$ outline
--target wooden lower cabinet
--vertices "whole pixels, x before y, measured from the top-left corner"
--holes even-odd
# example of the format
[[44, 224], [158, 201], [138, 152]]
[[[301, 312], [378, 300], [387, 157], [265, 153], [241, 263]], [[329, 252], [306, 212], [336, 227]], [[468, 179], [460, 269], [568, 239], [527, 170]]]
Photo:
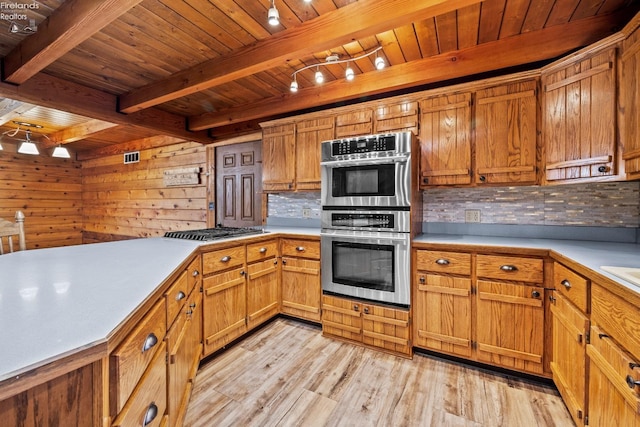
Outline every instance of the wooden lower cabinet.
[[286, 257], [283, 256], [281, 269], [282, 299], [282, 312], [297, 317], [318, 322], [321, 320], [321, 293], [320, 270], [320, 261], [300, 258]]
[[406, 357], [412, 357], [412, 349], [410, 329], [410, 319], [408, 310], [361, 302], [335, 296], [323, 295], [322, 307], [323, 313], [322, 319], [323, 335], [358, 342], [370, 347]]
[[267, 320], [277, 315], [280, 308], [279, 301], [278, 264], [277, 258], [273, 258], [249, 264], [247, 268], [248, 273], [247, 278], [247, 328], [251, 329], [263, 323]]
[[554, 381], [573, 419], [577, 426], [585, 425], [585, 418], [587, 414], [587, 381], [588, 375], [586, 355], [586, 348], [589, 329], [589, 318], [558, 291], [553, 291], [551, 308], [553, 327], [553, 355], [551, 363], [551, 369]]

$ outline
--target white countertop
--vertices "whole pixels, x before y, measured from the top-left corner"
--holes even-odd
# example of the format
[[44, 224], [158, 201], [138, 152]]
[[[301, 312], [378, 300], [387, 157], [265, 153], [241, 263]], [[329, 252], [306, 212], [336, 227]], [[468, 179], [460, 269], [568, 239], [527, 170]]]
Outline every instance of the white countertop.
[[588, 268], [593, 271], [614, 281], [640, 294], [640, 287], [602, 270], [600, 266], [612, 266], [635, 267], [640, 268], [640, 245], [628, 243], [621, 243], [544, 239], [466, 235], [430, 234], [423, 234], [413, 240], [418, 243], [434, 243], [464, 245], [479, 245], [500, 248], [527, 248], [553, 251]]

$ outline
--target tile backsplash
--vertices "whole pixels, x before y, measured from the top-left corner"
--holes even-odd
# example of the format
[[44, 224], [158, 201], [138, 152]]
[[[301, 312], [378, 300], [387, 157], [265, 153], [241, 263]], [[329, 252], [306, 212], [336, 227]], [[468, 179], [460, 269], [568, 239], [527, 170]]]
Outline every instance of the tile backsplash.
[[[479, 187], [471, 188], [434, 188], [423, 192], [423, 222], [428, 223], [465, 223], [465, 209], [480, 209], [480, 224], [527, 225], [547, 225], [640, 228], [640, 182], [623, 182], [597, 183], [554, 186]], [[307, 210], [310, 219], [319, 219], [321, 209], [319, 192], [290, 193], [270, 194], [268, 202], [268, 217], [291, 218], [301, 218], [303, 209]]]

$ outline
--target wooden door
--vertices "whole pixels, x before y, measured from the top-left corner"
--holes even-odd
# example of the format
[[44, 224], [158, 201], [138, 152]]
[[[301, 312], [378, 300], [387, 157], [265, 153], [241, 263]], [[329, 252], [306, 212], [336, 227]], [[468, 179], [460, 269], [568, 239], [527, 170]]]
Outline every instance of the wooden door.
[[421, 157], [420, 161], [421, 187], [437, 185], [471, 184], [471, 93], [466, 93], [449, 95], [435, 96], [420, 101], [420, 137]]
[[477, 285], [477, 321], [476, 325], [477, 345], [477, 355], [479, 360], [510, 369], [539, 374], [543, 374], [544, 334], [544, 289], [540, 286], [530, 286], [499, 282], [478, 280]]
[[586, 59], [580, 58], [562, 69], [543, 72], [544, 103], [543, 108], [543, 138], [545, 150], [545, 176], [547, 181], [566, 181], [615, 175], [617, 172], [615, 167], [617, 130], [616, 121], [616, 72], [615, 68], [616, 58], [615, 47]]
[[560, 292], [554, 291], [551, 308], [553, 327], [553, 356], [551, 364], [551, 370], [553, 374], [553, 379], [575, 423], [579, 426], [585, 424], [587, 397], [587, 375], [586, 356], [587, 334], [589, 330], [589, 320], [587, 316], [571, 304]]
[[273, 257], [265, 260], [254, 263], [248, 265], [247, 286], [247, 327], [251, 329], [269, 319], [277, 315], [279, 311], [279, 292], [278, 279], [277, 258]]
[[203, 321], [204, 351], [205, 355], [209, 354], [234, 340], [246, 332], [246, 287], [244, 266], [206, 277], [203, 282]]
[[295, 185], [297, 190], [320, 190], [320, 172], [321, 150], [321, 141], [330, 140], [334, 138], [334, 121], [333, 117], [317, 118], [296, 123], [296, 181]]
[[295, 172], [295, 124], [285, 124], [263, 128], [262, 152], [263, 156], [263, 175], [262, 183], [264, 191], [279, 191], [294, 190]]
[[250, 227], [262, 224], [262, 144], [258, 141], [247, 143], [216, 147], [216, 224], [231, 227]]
[[415, 345], [423, 348], [447, 353], [459, 356], [470, 357], [472, 351], [471, 342], [471, 279], [418, 272], [417, 282], [417, 288], [414, 312], [414, 339]]
[[625, 162], [625, 172], [630, 179], [640, 179], [640, 113], [640, 80], [637, 76], [640, 76], [640, 26], [622, 43], [620, 91], [620, 119], [622, 151], [622, 157]]
[[478, 91], [476, 96], [475, 130], [476, 166], [475, 183], [513, 184], [517, 183], [531, 184], [536, 182], [537, 113], [536, 80], [531, 80], [526, 82], [510, 83]]
[[282, 257], [282, 312], [288, 314], [310, 320], [316, 321], [320, 321], [321, 317], [320, 307], [321, 301], [320, 262], [315, 260], [287, 257]]

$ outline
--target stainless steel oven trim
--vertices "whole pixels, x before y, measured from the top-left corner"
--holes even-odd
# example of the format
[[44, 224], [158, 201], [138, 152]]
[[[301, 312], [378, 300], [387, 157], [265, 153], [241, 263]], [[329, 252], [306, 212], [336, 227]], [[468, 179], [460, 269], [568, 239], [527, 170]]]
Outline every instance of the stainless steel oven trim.
[[[361, 233], [372, 232], [383, 232], [386, 234], [397, 232], [401, 233], [410, 231], [411, 221], [410, 211], [406, 210], [402, 211], [377, 210], [347, 209], [326, 209], [326, 208], [321, 211], [321, 227], [325, 233], [329, 230], [326, 229], [339, 230], [350, 230], [357, 231]], [[331, 221], [331, 213], [352, 214], [359, 214], [363, 213], [368, 214], [394, 214], [395, 222], [395, 229], [370, 228], [363, 228], [334, 225]]]
[[[410, 251], [410, 233], [376, 232], [337, 230], [329, 230], [323, 229], [320, 234], [321, 240], [321, 257], [323, 261], [321, 276], [322, 289], [332, 293], [407, 307], [410, 305], [410, 269], [405, 267], [409, 265]], [[396, 284], [395, 293], [348, 286], [333, 282], [332, 277], [333, 262], [332, 251], [332, 244], [333, 240], [346, 241], [350, 243], [360, 243], [371, 244], [394, 245], [396, 249], [394, 254], [395, 274], [394, 280]]]

